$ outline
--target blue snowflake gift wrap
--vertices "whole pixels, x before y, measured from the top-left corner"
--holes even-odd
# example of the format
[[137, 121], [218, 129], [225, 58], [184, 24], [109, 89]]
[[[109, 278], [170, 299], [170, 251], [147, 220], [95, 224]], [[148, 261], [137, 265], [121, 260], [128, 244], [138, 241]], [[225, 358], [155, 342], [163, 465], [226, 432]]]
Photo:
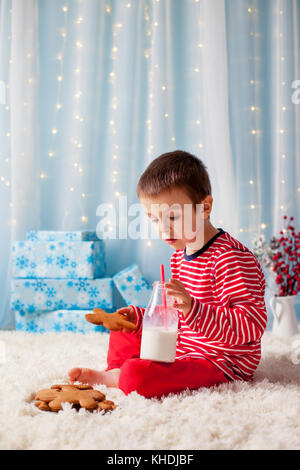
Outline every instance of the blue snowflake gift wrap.
[[99, 239], [95, 231], [71, 231], [37, 230], [30, 230], [26, 232], [26, 240], [33, 241], [62, 241], [66, 242], [75, 241], [98, 241]]
[[64, 309], [47, 312], [37, 312], [34, 314], [27, 312], [22, 312], [16, 311], [15, 316], [16, 330], [34, 333], [63, 332], [70, 331], [74, 333], [87, 333], [99, 331], [108, 333], [108, 330], [104, 327], [91, 324], [85, 318], [85, 314], [91, 312], [88, 310], [62, 310]]
[[110, 312], [113, 308], [113, 283], [112, 278], [90, 279], [13, 279], [11, 282], [11, 288], [10, 307], [18, 316], [33, 315], [39, 312], [44, 312], [56, 310], [79, 310], [101, 308]]
[[150, 299], [151, 287], [148, 282], [143, 276], [139, 268], [136, 264], [133, 264], [114, 275], [113, 278], [114, 283], [120, 294], [125, 301], [127, 305], [135, 305], [139, 307], [146, 307]]
[[13, 242], [12, 247], [12, 269], [14, 278], [88, 278], [92, 279], [105, 276], [106, 266], [103, 240], [93, 241], [36, 241], [26, 240]]

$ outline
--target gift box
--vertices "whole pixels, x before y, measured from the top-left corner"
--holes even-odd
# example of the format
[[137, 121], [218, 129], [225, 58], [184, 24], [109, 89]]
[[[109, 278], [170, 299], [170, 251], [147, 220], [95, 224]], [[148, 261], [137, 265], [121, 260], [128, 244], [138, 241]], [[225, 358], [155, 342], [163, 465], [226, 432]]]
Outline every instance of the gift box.
[[12, 273], [14, 278], [88, 278], [92, 279], [105, 276], [106, 267], [104, 245], [102, 240], [92, 242], [88, 241], [33, 241], [28, 240], [12, 242]]
[[146, 307], [148, 303], [150, 298], [151, 286], [143, 276], [139, 268], [136, 264], [132, 264], [114, 275], [113, 278], [114, 283], [127, 305], [131, 304], [140, 307]]
[[110, 312], [113, 307], [113, 283], [112, 278], [90, 279], [12, 279], [11, 284], [10, 309], [19, 314], [43, 312], [57, 310], [77, 310], [100, 308]]
[[70, 331], [76, 333], [88, 333], [97, 331], [110, 332], [104, 327], [91, 324], [85, 318], [85, 314], [91, 312], [88, 310], [67, 310], [62, 309], [54, 311], [29, 313], [25, 311], [16, 311], [15, 316], [16, 330], [33, 333], [63, 332]]
[[45, 242], [54, 241], [62, 241], [66, 242], [75, 241], [98, 241], [99, 239], [95, 231], [60, 231], [38, 230], [31, 230], [26, 232], [26, 240], [33, 241], [47, 241]]

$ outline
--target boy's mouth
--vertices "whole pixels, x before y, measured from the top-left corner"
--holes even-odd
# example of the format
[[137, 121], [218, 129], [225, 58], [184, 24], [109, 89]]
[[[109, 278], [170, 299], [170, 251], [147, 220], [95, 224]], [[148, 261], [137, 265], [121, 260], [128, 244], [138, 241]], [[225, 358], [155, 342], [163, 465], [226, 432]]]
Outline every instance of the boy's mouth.
[[174, 239], [169, 238], [171, 239], [164, 239], [164, 242], [165, 240], [168, 244], [172, 244], [176, 242], [178, 240], [173, 238]]

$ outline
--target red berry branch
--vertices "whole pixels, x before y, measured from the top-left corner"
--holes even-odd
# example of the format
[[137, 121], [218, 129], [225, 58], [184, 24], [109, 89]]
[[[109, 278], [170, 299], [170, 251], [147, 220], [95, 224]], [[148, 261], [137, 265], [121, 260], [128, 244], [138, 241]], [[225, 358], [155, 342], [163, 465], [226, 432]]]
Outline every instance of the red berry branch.
[[279, 296], [283, 296], [296, 295], [300, 289], [300, 232], [296, 233], [294, 226], [291, 224], [294, 219], [293, 217], [287, 218], [287, 216], [283, 216], [284, 222], [283, 221], [284, 229], [280, 231], [280, 238], [271, 237], [270, 246], [276, 249], [276, 254], [274, 254], [272, 258], [274, 263], [272, 269], [276, 274], [276, 283], [278, 287]]

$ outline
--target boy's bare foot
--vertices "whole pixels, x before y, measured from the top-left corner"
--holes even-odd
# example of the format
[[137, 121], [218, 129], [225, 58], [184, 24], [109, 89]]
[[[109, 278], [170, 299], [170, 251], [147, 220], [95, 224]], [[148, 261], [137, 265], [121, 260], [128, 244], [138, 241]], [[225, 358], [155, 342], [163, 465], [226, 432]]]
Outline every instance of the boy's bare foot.
[[86, 368], [72, 368], [68, 373], [71, 382], [75, 382], [77, 381], [82, 383], [91, 385], [102, 384], [106, 385], [108, 387], [118, 387], [120, 371], [118, 368], [107, 371], [99, 371]]

